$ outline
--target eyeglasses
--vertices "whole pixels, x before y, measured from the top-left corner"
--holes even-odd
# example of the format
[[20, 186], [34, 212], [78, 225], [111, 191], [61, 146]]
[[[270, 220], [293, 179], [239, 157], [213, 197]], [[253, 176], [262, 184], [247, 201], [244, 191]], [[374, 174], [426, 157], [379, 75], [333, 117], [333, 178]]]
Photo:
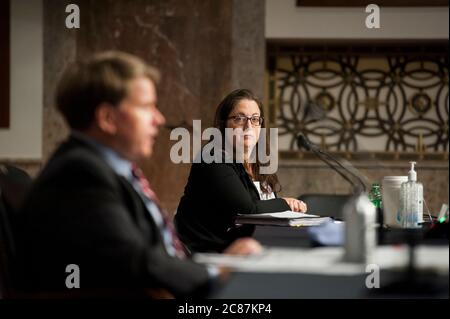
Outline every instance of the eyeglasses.
[[260, 116], [255, 115], [251, 116], [238, 115], [236, 116], [232, 116], [227, 119], [232, 119], [235, 124], [241, 126], [243, 126], [248, 122], [246, 121], [250, 120], [252, 125], [255, 126], [261, 126], [263, 122], [264, 118]]

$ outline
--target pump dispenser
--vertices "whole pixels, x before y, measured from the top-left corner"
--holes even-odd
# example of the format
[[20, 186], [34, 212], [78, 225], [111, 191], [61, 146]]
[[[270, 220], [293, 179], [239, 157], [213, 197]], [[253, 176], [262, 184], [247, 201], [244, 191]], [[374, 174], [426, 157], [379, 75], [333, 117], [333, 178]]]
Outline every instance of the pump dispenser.
[[410, 171], [408, 173], [408, 181], [417, 181], [417, 174], [415, 170], [414, 170], [416, 163], [417, 162], [411, 161], [410, 163], [411, 167]]
[[423, 185], [417, 181], [417, 174], [414, 168], [415, 168], [416, 162], [410, 162], [411, 167], [408, 173], [408, 181], [403, 183], [402, 183], [400, 191], [400, 201], [399, 222], [403, 228], [420, 228], [423, 220]]

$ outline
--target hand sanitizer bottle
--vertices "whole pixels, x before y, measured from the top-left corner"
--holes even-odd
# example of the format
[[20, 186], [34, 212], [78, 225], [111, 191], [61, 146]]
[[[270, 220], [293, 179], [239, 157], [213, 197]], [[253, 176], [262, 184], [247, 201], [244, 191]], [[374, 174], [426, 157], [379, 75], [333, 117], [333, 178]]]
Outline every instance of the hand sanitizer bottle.
[[423, 220], [423, 185], [417, 181], [417, 174], [414, 168], [415, 162], [410, 162], [411, 166], [411, 169], [408, 174], [408, 181], [403, 183], [402, 184], [400, 190], [400, 220], [402, 228], [421, 228], [421, 223]]

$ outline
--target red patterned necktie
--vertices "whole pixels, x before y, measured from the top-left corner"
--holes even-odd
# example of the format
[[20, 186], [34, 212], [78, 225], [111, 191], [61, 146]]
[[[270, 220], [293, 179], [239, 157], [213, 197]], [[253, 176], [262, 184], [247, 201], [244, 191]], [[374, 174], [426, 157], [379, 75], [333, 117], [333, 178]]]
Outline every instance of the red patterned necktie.
[[166, 211], [161, 207], [160, 202], [156, 194], [151, 188], [148, 180], [144, 175], [142, 171], [138, 166], [134, 164], [132, 170], [134, 177], [138, 180], [141, 187], [142, 192], [157, 206], [162, 216], [164, 221], [164, 225], [171, 235], [172, 243], [175, 249], [176, 253], [179, 258], [185, 258], [186, 256], [185, 249], [184, 251], [183, 245], [177, 235], [172, 222]]

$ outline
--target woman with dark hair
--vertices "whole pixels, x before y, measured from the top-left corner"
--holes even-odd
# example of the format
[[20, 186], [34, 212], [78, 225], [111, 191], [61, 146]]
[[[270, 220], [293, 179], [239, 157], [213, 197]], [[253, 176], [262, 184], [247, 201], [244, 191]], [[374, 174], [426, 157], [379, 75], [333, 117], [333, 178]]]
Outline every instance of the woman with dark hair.
[[[265, 127], [262, 102], [249, 90], [240, 89], [232, 92], [224, 98], [217, 108], [213, 126], [220, 130], [224, 146], [219, 157], [213, 156], [222, 160], [210, 163], [202, 162], [192, 164], [190, 175], [175, 216], [175, 221], [180, 238], [190, 250], [200, 252], [214, 251], [221, 252], [232, 242], [238, 238], [251, 236], [255, 227], [251, 225], [242, 225], [236, 226], [234, 222], [237, 214], [255, 214], [277, 212], [289, 210], [300, 212], [306, 212], [306, 204], [294, 198], [276, 198], [275, 192], [281, 190], [276, 174], [263, 174], [259, 171], [263, 165], [258, 156], [258, 151], [261, 129]], [[226, 134], [227, 128], [238, 133], [232, 135]], [[232, 156], [231, 161], [225, 161], [227, 156]], [[231, 148], [232, 154], [227, 152]], [[224, 147], [228, 144], [230, 148]]]

